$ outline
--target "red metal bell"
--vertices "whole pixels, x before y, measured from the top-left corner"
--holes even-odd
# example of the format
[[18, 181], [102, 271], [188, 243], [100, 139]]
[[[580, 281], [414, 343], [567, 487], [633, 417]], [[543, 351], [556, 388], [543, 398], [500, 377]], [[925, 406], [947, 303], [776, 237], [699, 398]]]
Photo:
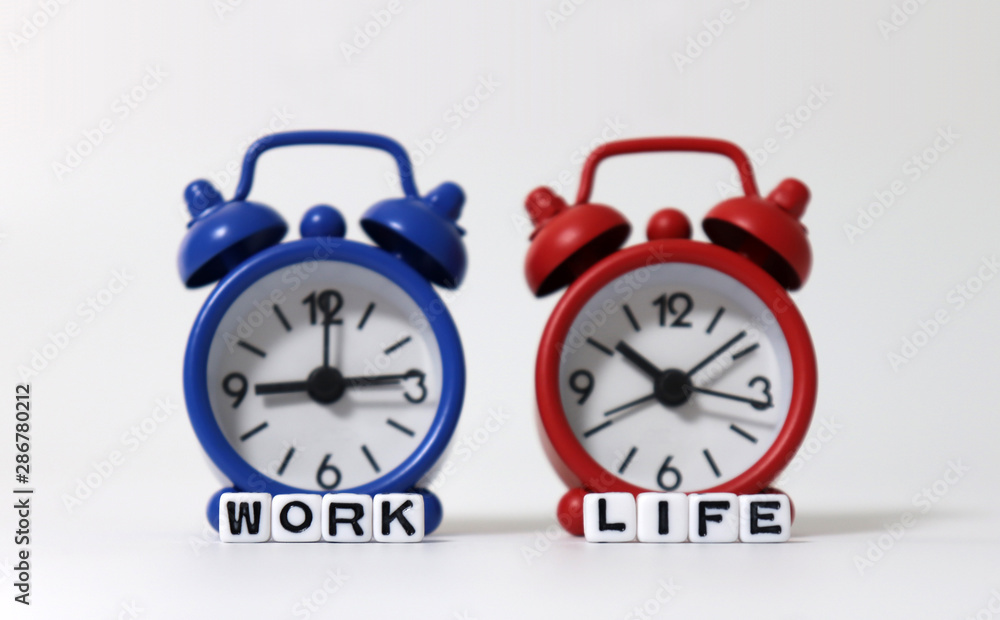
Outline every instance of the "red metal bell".
[[647, 239], [651, 241], [671, 239], [690, 239], [692, 232], [690, 221], [682, 211], [674, 208], [665, 208], [655, 213], [650, 219], [647, 225]]
[[525, 274], [531, 291], [539, 297], [552, 293], [569, 284], [586, 270], [621, 247], [632, 229], [624, 216], [610, 206], [588, 203], [568, 207], [563, 199], [547, 188], [542, 187], [531, 192], [526, 200], [526, 208], [535, 227], [525, 261]]
[[806, 230], [799, 220], [804, 212], [810, 196], [808, 188], [797, 179], [785, 179], [765, 199], [758, 196], [744, 196], [727, 200], [714, 207], [704, 219], [703, 228], [708, 237], [716, 244], [742, 254], [760, 266], [788, 290], [796, 290], [804, 284], [811, 270], [812, 256]]

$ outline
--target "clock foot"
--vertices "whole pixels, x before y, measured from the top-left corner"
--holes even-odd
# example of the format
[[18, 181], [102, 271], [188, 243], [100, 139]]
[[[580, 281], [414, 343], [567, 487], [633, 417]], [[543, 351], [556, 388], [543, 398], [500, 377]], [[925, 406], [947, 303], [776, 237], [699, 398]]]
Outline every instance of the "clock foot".
[[786, 493], [776, 488], [772, 487], [768, 487], [760, 491], [760, 494], [778, 494], [785, 495], [788, 499], [790, 511], [790, 517], [792, 522], [794, 523], [795, 517], [795, 507], [791, 497]]
[[576, 536], [583, 536], [584, 532], [583, 521], [583, 499], [587, 492], [581, 488], [574, 488], [566, 492], [558, 504], [557, 513], [557, 518], [560, 524], [570, 534]]
[[424, 503], [424, 520], [425, 534], [429, 534], [436, 530], [441, 524], [443, 517], [443, 507], [439, 498], [428, 489], [415, 488], [409, 492], [422, 494]]
[[214, 530], [219, 531], [219, 504], [222, 494], [238, 491], [232, 487], [228, 487], [220, 490], [211, 497], [208, 503], [206, 512], [209, 523]]

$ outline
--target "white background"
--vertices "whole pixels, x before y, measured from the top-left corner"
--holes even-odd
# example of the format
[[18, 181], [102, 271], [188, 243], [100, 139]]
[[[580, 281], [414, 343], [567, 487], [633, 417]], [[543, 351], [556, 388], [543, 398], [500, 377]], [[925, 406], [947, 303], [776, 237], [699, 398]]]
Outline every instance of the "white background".
[[[997, 278], [984, 283], [961, 309], [947, 297], [997, 251], [996, 155], [1000, 9], [995, 3], [897, 2], [860, 2], [556, 2], [407, 2], [366, 46], [348, 58], [343, 49], [387, 2], [242, 3], [220, 16], [217, 3], [68, 2], [46, 21], [38, 0], [15, 1], [0, 7], [0, 279], [0, 346], [8, 411], [20, 368], [73, 321], [80, 329], [34, 377], [32, 607], [12, 603], [13, 510], [0, 509], [0, 583], [5, 617], [299, 617], [636, 617], [636, 606], [652, 617], [707, 617], [740, 612], [753, 617], [987, 617], [1000, 606], [997, 480]], [[453, 179], [465, 188], [470, 267], [466, 284], [448, 303], [464, 337], [470, 379], [458, 439], [473, 436], [495, 410], [508, 417], [440, 489], [447, 513], [442, 532], [422, 546], [335, 547], [331, 545], [222, 547], [204, 533], [203, 505], [217, 487], [182, 408], [182, 357], [188, 330], [208, 290], [184, 290], [176, 271], [176, 251], [187, 224], [180, 193], [193, 178], [216, 176], [226, 196], [236, 184], [219, 176], [267, 128], [330, 128], [378, 131], [402, 141], [415, 158], [420, 189]], [[776, 546], [596, 546], [555, 534], [553, 508], [564, 489], [541, 452], [534, 421], [533, 368], [538, 337], [558, 295], [537, 302], [521, 278], [528, 231], [522, 218], [524, 197], [534, 186], [570, 179], [562, 195], [574, 196], [581, 158], [600, 138], [699, 134], [729, 139], [752, 151], [772, 139], [778, 149], [756, 165], [763, 192], [788, 175], [807, 181], [815, 196], [805, 216], [816, 259], [811, 280], [794, 297], [813, 333], [822, 378], [810, 443], [782, 484], [799, 509], [793, 543]], [[399, 190], [385, 181], [389, 158], [355, 149], [294, 149], [271, 154], [261, 162], [254, 197], [279, 209], [293, 225], [310, 205], [328, 201], [347, 212], [350, 237], [361, 240], [357, 218], [366, 206]], [[609, 161], [601, 170], [595, 196], [626, 211], [640, 241], [649, 215], [663, 205], [684, 208], [696, 223], [715, 202], [732, 169], [721, 157], [647, 156]], [[892, 367], [889, 356], [936, 314], [946, 320], [907, 363]], [[123, 437], [152, 413], [159, 398], [179, 406], [133, 451]], [[77, 313], [117, 272], [132, 278], [91, 321]], [[958, 136], [918, 178], [903, 167], [950, 128]], [[68, 174], [53, 169], [107, 117], [111, 129]], [[7, 414], [0, 451], [5, 488], [13, 486], [12, 415]], [[162, 76], [126, 116], [120, 100], [152, 69]], [[904, 193], [870, 219], [858, 216], [897, 180]], [[78, 487], [117, 450], [123, 455], [95, 490]], [[421, 158], [418, 149], [440, 128], [445, 141]], [[448, 111], [464, 102], [475, 108], [457, 127]], [[857, 565], [873, 544], [887, 548], [872, 566]], [[913, 498], [927, 488], [937, 500], [925, 513]], [[968, 470], [944, 483], [950, 462]], [[300, 606], [302, 597], [323, 602], [312, 612]], [[879, 30], [897, 13], [898, 30]], [[65, 497], [89, 496], [67, 509]], [[866, 226], [851, 238], [844, 225]]]

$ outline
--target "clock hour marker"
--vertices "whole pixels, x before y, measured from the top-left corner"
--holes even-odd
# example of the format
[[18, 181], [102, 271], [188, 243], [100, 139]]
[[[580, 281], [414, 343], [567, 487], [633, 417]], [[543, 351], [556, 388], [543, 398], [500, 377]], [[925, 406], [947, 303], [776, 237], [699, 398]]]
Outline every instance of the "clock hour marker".
[[390, 418], [386, 420], [387, 424], [392, 427], [412, 437], [416, 434], [410, 429], [395, 421]]
[[740, 351], [733, 354], [731, 359], [734, 361], [752, 352], [758, 348], [760, 344], [756, 343]]
[[245, 441], [254, 435], [258, 433], [268, 427], [268, 422], [264, 422], [257, 426], [240, 436], [240, 441]]
[[375, 307], [375, 303], [371, 302], [367, 307], [360, 320], [357, 326], [357, 330], [362, 330]]
[[739, 427], [734, 424], [731, 424], [730, 429], [739, 435], [743, 437], [753, 443], [757, 443], [757, 438], [746, 431]]
[[623, 310], [625, 313], [635, 332], [639, 332], [641, 328], [634, 315], [631, 309], [627, 304], [623, 304]]
[[261, 357], [266, 357], [266, 353], [262, 350], [242, 340], [237, 341], [237, 345]]
[[613, 352], [611, 349], [591, 338], [587, 338], [586, 342], [592, 346], [596, 348], [605, 354], [609, 356], [613, 356]]
[[361, 449], [376, 473], [380, 473], [380, 469], [377, 463], [369, 450], [366, 445], [362, 445]]
[[295, 448], [291, 446], [282, 461], [277, 471], [277, 475], [283, 475], [286, 468], [295, 452]]
[[590, 436], [605, 428], [606, 428], [612, 424], [613, 420], [607, 420], [601, 424], [584, 432], [583, 435], [585, 438]]
[[275, 304], [274, 307], [274, 311], [276, 315], [284, 327], [287, 332], [291, 332], [292, 328], [290, 324], [281, 310], [279, 305]]
[[637, 447], [632, 447], [619, 468], [618, 471], [619, 474], [623, 474], [633, 458], [637, 451]]
[[720, 307], [714, 316], [712, 320], [706, 330], [705, 334], [711, 334], [719, 320], [725, 311], [725, 307]]
[[405, 345], [412, 340], [410, 336], [407, 336], [402, 339], [384, 350], [384, 354], [388, 355]]
[[703, 453], [706, 459], [712, 470], [717, 478], [722, 476], [710, 453], [708, 449], [704, 449]]

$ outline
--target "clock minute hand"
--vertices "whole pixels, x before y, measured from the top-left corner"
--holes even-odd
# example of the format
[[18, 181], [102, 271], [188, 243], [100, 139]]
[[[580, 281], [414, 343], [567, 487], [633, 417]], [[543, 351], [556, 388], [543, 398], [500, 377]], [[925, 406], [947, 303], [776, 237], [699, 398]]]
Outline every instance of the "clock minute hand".
[[662, 374], [661, 370], [651, 362], [623, 341], [619, 341], [615, 347], [616, 351], [620, 352], [623, 356], [634, 364], [644, 373], [655, 380]]
[[[418, 370], [411, 370], [403, 374], [350, 377], [341, 378], [345, 387], [365, 387], [397, 384], [406, 379], [423, 377], [424, 373]], [[309, 391], [310, 381], [296, 381], [254, 384], [255, 395], [266, 395], [305, 392]]]
[[746, 331], [741, 331], [736, 335], [716, 350], [686, 373], [689, 378], [713, 361], [737, 342], [746, 336]]
[[425, 373], [414, 369], [402, 374], [366, 376], [346, 377], [343, 380], [346, 387], [361, 387], [387, 385], [397, 384], [406, 379], [423, 377]]
[[753, 399], [697, 387], [691, 387], [690, 390], [694, 392], [715, 396], [737, 401], [748, 403], [756, 409], [760, 410], [772, 407], [772, 403], [760, 401]]

